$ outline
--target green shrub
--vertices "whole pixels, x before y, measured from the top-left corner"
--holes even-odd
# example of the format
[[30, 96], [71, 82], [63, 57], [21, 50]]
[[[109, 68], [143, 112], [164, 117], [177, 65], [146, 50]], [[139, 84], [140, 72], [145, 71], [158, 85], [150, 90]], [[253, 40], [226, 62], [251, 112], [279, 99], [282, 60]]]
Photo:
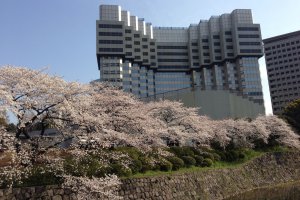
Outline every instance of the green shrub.
[[231, 162], [233, 162], [241, 160], [245, 158], [246, 158], [247, 155], [246, 154], [243, 149], [237, 149], [235, 150], [231, 150], [225, 153], [226, 155], [226, 161]]
[[124, 177], [132, 175], [132, 172], [130, 168], [126, 168], [121, 164], [116, 162], [116, 163], [111, 164], [109, 167], [109, 173], [111, 174], [115, 174], [119, 176]]
[[221, 156], [217, 153], [212, 153], [213, 157], [213, 160], [216, 161], [220, 161], [221, 160]]
[[86, 176], [90, 177], [94, 176], [98, 177], [102, 177], [105, 175], [106, 171], [102, 166], [97, 158], [91, 155], [88, 156], [83, 158], [79, 160], [77, 160], [73, 158], [66, 158], [64, 162], [64, 168], [67, 174], [69, 174], [75, 176]]
[[204, 167], [208, 167], [212, 166], [213, 162], [211, 159], [207, 158], [206, 157], [203, 161], [201, 166]]
[[192, 147], [172, 147], [171, 146], [170, 151], [176, 155], [176, 156], [181, 158], [183, 156], [189, 156], [193, 157], [194, 156], [194, 152]]
[[31, 171], [29, 176], [23, 179], [21, 184], [16, 184], [15, 187], [25, 187], [36, 186], [47, 185], [51, 185], [58, 184], [62, 182], [62, 180], [60, 177], [56, 177], [56, 175], [45, 167], [40, 166], [38, 167], [34, 167]]
[[172, 166], [173, 164], [172, 170], [177, 170], [183, 167], [184, 167], [184, 161], [181, 159], [177, 157], [171, 157], [167, 159], [172, 163]]
[[214, 155], [212, 153], [206, 152], [202, 152], [201, 155], [202, 156], [205, 158], [210, 158], [208, 159], [214, 160]]
[[196, 161], [196, 166], [202, 166], [202, 161], [203, 163], [204, 157], [202, 156], [195, 155], [197, 156], [194, 157]]
[[119, 151], [120, 151], [120, 152], [128, 154], [128, 156], [129, 156], [133, 159], [137, 160], [138, 158], [142, 156], [142, 154], [137, 148], [131, 147], [118, 147], [114, 150]]
[[227, 152], [226, 153], [226, 160], [230, 162], [233, 162], [239, 160], [239, 152], [236, 150], [231, 150]]
[[152, 168], [150, 160], [148, 157], [144, 156], [140, 157], [139, 158], [140, 162], [141, 160], [142, 166], [142, 167], [140, 171], [143, 172], [150, 171], [148, 170], [153, 170], [153, 166]]
[[183, 160], [186, 167], [190, 167], [195, 165], [196, 163], [196, 161], [193, 157], [189, 156], [183, 156], [182, 159]]
[[163, 171], [171, 171], [173, 166], [172, 163], [166, 160], [162, 160], [159, 164], [160, 166], [160, 170]]
[[132, 161], [132, 162], [129, 166], [133, 174], [137, 173], [141, 171], [143, 166], [141, 161], [139, 160], [135, 160], [137, 159], [133, 160]]

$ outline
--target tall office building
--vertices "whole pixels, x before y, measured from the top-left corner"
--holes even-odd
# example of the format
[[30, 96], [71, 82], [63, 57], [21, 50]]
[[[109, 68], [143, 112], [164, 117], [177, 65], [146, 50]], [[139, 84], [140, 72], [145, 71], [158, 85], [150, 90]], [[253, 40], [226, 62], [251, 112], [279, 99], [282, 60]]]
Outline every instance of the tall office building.
[[197, 87], [203, 90], [227, 90], [242, 94], [246, 98], [261, 105], [263, 104], [263, 98], [258, 59], [263, 56], [261, 33], [259, 24], [253, 24], [251, 10], [245, 9], [234, 10], [231, 14], [224, 14], [220, 16], [213, 16], [208, 20], [202, 20], [197, 24], [192, 24], [185, 28], [169, 27], [153, 27], [142, 18], [132, 15], [128, 11], [122, 10], [120, 6], [114, 5], [100, 5], [100, 20], [96, 21], [97, 31], [97, 57], [101, 80], [110, 82], [115, 85], [120, 86], [126, 91], [130, 92], [140, 97], [146, 97], [184, 88]]
[[296, 31], [298, 32], [294, 32], [270, 38], [264, 40], [265, 55], [271, 98], [273, 109], [273, 114], [280, 114], [288, 103], [296, 99], [300, 99], [300, 31]]

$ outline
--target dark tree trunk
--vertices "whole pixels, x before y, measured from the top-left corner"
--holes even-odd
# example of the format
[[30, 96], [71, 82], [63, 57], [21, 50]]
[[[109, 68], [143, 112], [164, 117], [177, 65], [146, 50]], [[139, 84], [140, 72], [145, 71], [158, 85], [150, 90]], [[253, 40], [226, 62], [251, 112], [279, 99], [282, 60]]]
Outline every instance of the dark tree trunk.
[[25, 139], [30, 139], [30, 137], [28, 133], [28, 131], [26, 127], [22, 127], [17, 129], [16, 137], [19, 138], [21, 134], [25, 134], [23, 135], [27, 138]]

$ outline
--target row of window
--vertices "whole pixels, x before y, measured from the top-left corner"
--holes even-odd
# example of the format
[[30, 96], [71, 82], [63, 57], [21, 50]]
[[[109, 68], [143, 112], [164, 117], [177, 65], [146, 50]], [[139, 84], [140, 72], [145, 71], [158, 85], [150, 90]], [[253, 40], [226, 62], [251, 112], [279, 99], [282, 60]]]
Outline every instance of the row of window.
[[240, 49], [240, 53], [262, 53], [262, 50], [260, 49]]
[[239, 42], [239, 45], [241, 45], [254, 46], [261, 45], [261, 43], [259, 42]]
[[239, 34], [238, 37], [241, 38], [260, 38], [260, 35], [256, 34]]
[[114, 24], [99, 24], [98, 27], [101, 28], [114, 28], [121, 29], [122, 27], [122, 25]]
[[99, 44], [123, 44], [123, 41], [121, 40], [99, 40]]
[[189, 66], [173, 66], [161, 65], [157, 67], [160, 69], [189, 69]]
[[298, 40], [293, 42], [289, 42], [279, 45], [281, 44], [279, 44], [275, 46], [275, 45], [271, 47], [267, 47], [265, 50], [267, 51], [271, 49], [272, 47], [272, 49], [279, 48], [292, 45], [297, 44], [299, 44], [300, 42], [300, 40]]
[[157, 46], [158, 49], [187, 49], [187, 46]]
[[158, 59], [158, 62], [187, 62], [190, 60], [186, 59]]
[[177, 56], [188, 56], [188, 53], [186, 52], [159, 52], [156, 54], [160, 55], [164, 55]]
[[123, 48], [99, 48], [99, 52], [123, 52]]
[[259, 31], [259, 28], [257, 27], [238, 27], [238, 31]]
[[123, 36], [123, 33], [121, 32], [99, 32], [99, 36]]
[[[288, 52], [292, 50], [300, 49], [300, 46], [296, 46], [298, 47], [295, 46], [291, 48], [288, 48], [279, 50], [275, 51], [277, 50], [273, 51], [272, 50], [272, 54], [274, 54], [284, 52]], [[266, 57], [267, 56], [271, 55], [271, 52], [267, 52], [269, 53], [266, 53]]]

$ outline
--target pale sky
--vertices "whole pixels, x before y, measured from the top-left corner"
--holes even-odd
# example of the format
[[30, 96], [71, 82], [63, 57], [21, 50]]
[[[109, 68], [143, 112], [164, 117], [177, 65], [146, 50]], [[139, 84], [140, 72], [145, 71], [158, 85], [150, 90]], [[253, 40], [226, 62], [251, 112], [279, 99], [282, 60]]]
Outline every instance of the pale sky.
[[[264, 39], [270, 37], [294, 31], [300, 30], [300, 0], [213, 0], [209, 1], [205, 0], [105, 0], [0, 0], [0, 66], [8, 64], [29, 67], [35, 69], [39, 69], [46, 66], [50, 68], [51, 73], [62, 76], [69, 81], [73, 80], [86, 83], [99, 78], [99, 72], [97, 68], [96, 53], [96, 21], [99, 17], [99, 5], [104, 4], [109, 4], [120, 5], [124, 9], [141, 18], [145, 18], [145, 21], [150, 22], [155, 26], [162, 26], [185, 27], [192, 23], [197, 23], [202, 19], [208, 19], [213, 15], [220, 15], [224, 13], [229, 13], [236, 9], [252, 9], [254, 23], [258, 23], [261, 25], [262, 35]], [[271, 113], [271, 106], [264, 58], [260, 58], [260, 64], [261, 74], [267, 113]]]

